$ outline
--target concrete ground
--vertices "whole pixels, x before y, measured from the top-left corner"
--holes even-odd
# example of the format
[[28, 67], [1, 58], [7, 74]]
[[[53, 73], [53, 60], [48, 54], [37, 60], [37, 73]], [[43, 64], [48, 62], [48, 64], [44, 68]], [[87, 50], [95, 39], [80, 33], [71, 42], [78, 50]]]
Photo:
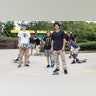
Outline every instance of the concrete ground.
[[[62, 65], [60, 67], [60, 71], [59, 75], [52, 75], [53, 71], [56, 68], [46, 68], [46, 58], [43, 56], [30, 56], [30, 67], [24, 67], [23, 64], [21, 68], [17, 68], [18, 64], [13, 62], [12, 59], [15, 59], [17, 56], [19, 52], [19, 50], [17, 49], [10, 49], [8, 50], [0, 50], [0, 96], [15, 96], [13, 95], [20, 96], [47, 96], [70, 96], [96, 96], [96, 61], [95, 63], [96, 56], [96, 52], [82, 53], [79, 54], [79, 58], [82, 59], [87, 59], [87, 61], [86, 63], [78, 64], [71, 64], [72, 59], [70, 59], [68, 58], [69, 54], [66, 54], [66, 58], [68, 70], [68, 75], [63, 74]], [[60, 62], [61, 64], [61, 59]]]

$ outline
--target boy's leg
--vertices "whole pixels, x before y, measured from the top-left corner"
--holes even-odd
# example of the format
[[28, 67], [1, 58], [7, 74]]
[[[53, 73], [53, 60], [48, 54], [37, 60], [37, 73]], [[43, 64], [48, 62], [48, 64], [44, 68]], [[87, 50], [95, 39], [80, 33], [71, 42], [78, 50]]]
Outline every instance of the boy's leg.
[[76, 63], [76, 54], [73, 52], [72, 51], [73, 61], [70, 63], [72, 64]]
[[25, 66], [28, 65], [29, 55], [29, 48], [26, 48], [25, 51], [25, 55], [24, 53], [25, 57], [25, 61], [24, 64]]
[[47, 62], [47, 68], [50, 67], [49, 61], [50, 55], [49, 50], [45, 50], [45, 54]]
[[38, 56], [40, 54], [39, 50], [40, 52], [39, 46], [40, 45], [36, 46], [36, 52]]
[[76, 62], [77, 62], [80, 60], [76, 57], [78, 56], [78, 52], [80, 48], [76, 48], [75, 50], [76, 58]]
[[31, 48], [31, 56], [33, 52], [33, 48]]
[[20, 57], [20, 53], [19, 52], [17, 59], [16, 57], [15, 61], [19, 61]]
[[71, 52], [73, 59], [74, 60], [70, 63], [72, 64], [76, 63], [76, 59], [75, 61], [76, 57], [76, 53], [74, 52], [76, 52], [74, 48], [71, 46], [71, 50], [72, 54]]
[[18, 67], [21, 67], [21, 65], [23, 61], [23, 59], [24, 49], [20, 48], [20, 58]]
[[49, 61], [49, 57], [45, 57], [47, 58], [47, 68], [50, 67]]

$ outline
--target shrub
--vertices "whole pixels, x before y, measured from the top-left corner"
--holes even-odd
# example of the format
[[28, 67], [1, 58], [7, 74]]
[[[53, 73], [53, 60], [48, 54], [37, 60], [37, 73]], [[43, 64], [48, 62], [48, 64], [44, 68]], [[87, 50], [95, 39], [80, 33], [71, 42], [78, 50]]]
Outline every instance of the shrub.
[[96, 41], [88, 41], [90, 42], [80, 43], [79, 42], [80, 48], [80, 50], [96, 50]]
[[[96, 41], [87, 41], [89, 42], [85, 42], [79, 43], [80, 47], [80, 50], [96, 50]], [[40, 51], [40, 52], [44, 52], [44, 46], [45, 45], [41, 46]], [[69, 51], [70, 50], [67, 45], [65, 48], [65, 51]]]

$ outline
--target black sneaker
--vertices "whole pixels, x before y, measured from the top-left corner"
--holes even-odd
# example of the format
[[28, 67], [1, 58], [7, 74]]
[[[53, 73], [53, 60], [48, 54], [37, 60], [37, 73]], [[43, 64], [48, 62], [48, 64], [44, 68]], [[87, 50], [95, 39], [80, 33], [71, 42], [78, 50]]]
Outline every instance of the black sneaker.
[[76, 62], [79, 62], [79, 59], [76, 59]]
[[18, 67], [19, 69], [21, 66], [21, 64], [19, 64]]
[[71, 56], [68, 57], [71, 58]]
[[68, 74], [67, 70], [64, 70], [64, 74]]
[[60, 69], [56, 69], [52, 72], [58, 72], [59, 70]]
[[51, 65], [47, 65], [47, 68], [51, 67], [49, 66]]
[[27, 62], [30, 63], [30, 61]]
[[23, 66], [27, 67], [31, 67], [27, 64]]
[[71, 63], [72, 64], [73, 64], [77, 63], [73, 60]]

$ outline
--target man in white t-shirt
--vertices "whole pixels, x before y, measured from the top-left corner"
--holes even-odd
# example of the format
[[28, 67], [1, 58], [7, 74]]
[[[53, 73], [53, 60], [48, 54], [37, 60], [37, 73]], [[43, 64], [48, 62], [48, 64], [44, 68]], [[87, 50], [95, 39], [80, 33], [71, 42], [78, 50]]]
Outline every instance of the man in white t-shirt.
[[24, 23], [22, 26], [22, 32], [21, 30], [18, 34], [18, 46], [20, 49], [20, 58], [18, 67], [21, 67], [21, 65], [23, 62], [23, 55], [25, 56], [24, 60], [25, 58], [24, 62], [25, 67], [26, 66], [30, 66], [28, 65], [29, 55], [29, 48], [30, 38], [30, 34], [27, 30], [26, 32], [26, 25]]

